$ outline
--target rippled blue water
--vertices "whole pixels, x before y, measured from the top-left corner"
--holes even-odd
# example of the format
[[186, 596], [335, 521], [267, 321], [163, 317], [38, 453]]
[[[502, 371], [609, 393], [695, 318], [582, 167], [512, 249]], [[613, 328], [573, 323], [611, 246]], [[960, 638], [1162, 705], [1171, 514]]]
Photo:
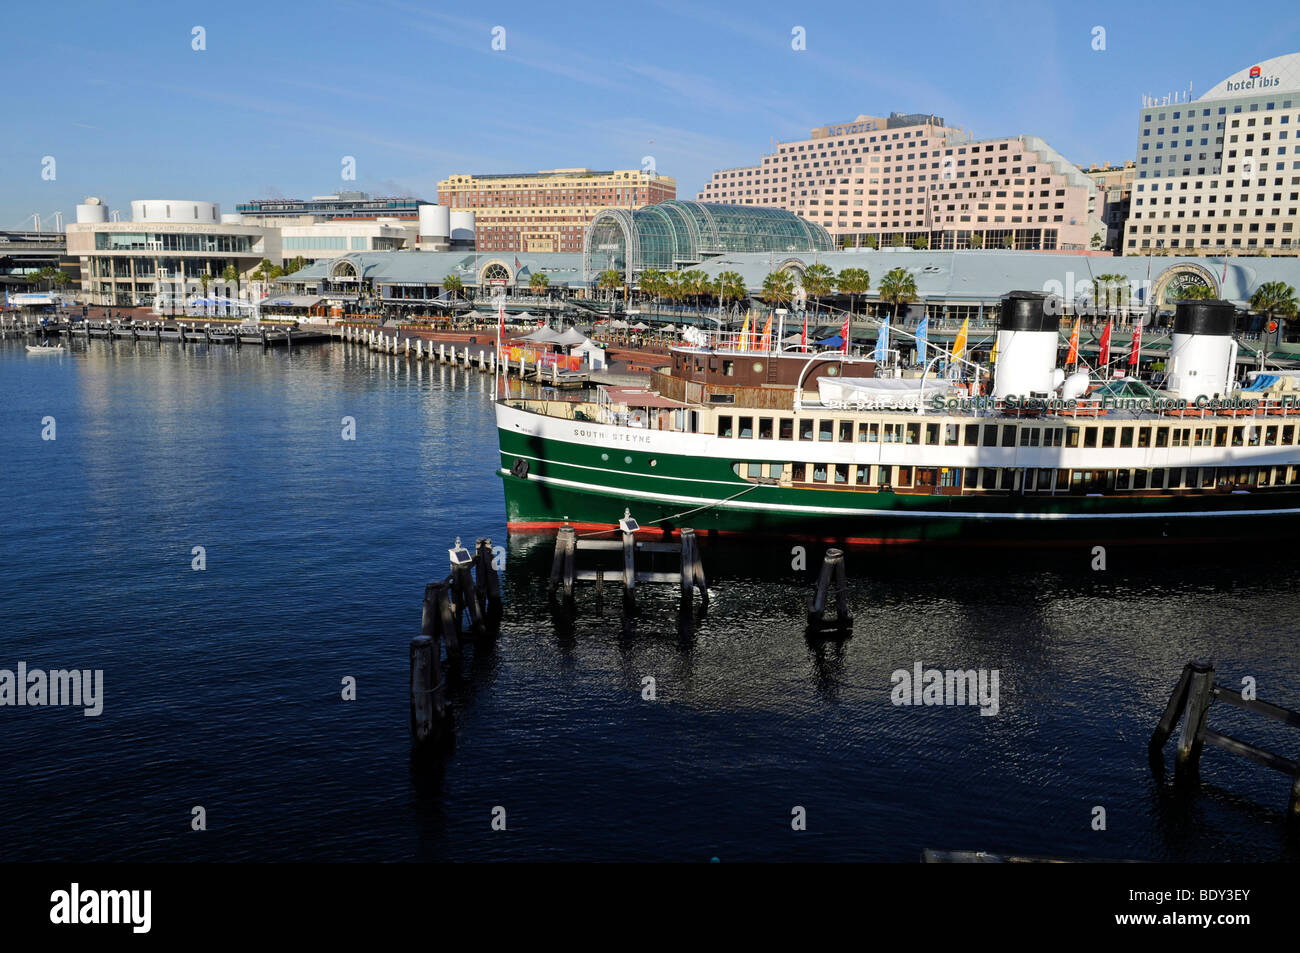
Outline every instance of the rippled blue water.
[[[1217, 660], [1223, 682], [1256, 676], [1261, 698], [1300, 704], [1295, 617], [1296, 565], [1232, 550], [1181, 563], [1113, 554], [1108, 572], [1089, 572], [1085, 553], [1047, 563], [983, 558], [849, 556], [856, 634], [845, 642], [810, 642], [801, 630], [811, 574], [791, 570], [788, 547], [705, 552], [714, 601], [693, 634], [680, 634], [670, 593], [643, 594], [643, 615], [625, 626], [617, 603], [581, 591], [576, 625], [552, 618], [543, 591], [550, 553], [536, 541], [512, 540], [506, 578], [507, 618], [497, 643], [470, 653], [454, 693], [458, 725], [454, 749], [442, 758], [410, 759], [406, 645], [418, 629], [423, 583], [444, 574], [453, 537], [506, 539], [488, 392], [478, 373], [420, 366], [336, 344], [275, 352], [90, 342], [61, 357], [31, 357], [14, 341], [0, 342], [0, 438], [7, 486], [0, 535], [0, 667], [104, 669], [105, 713], [90, 719], [73, 709], [0, 707], [0, 855], [7, 859], [386, 860], [439, 859], [916, 859], [924, 847], [1150, 859], [1296, 859], [1280, 823], [1288, 785], [1282, 776], [1213, 751], [1205, 754], [1202, 789], [1186, 802], [1166, 794], [1146, 765], [1145, 744], [1183, 662], [1197, 655]], [[974, 708], [891, 706], [890, 673], [919, 661], [938, 668], [998, 668], [1001, 713], [982, 718]], [[1300, 736], [1215, 708], [1211, 722], [1296, 756]], [[206, 808], [208, 831], [189, 830], [194, 805]], [[807, 809], [808, 831], [791, 831], [793, 806]], [[357, 701], [340, 700], [343, 677], [357, 678]], [[357, 440], [341, 440], [341, 417], [356, 418]], [[206, 547], [207, 570], [191, 570], [192, 547]], [[658, 701], [641, 700], [645, 675], [657, 679]], [[491, 810], [506, 808], [507, 831], [490, 830]], [[56, 418], [57, 440], [41, 440], [43, 417]], [[1093, 807], [1106, 808], [1106, 831], [1092, 830]]]

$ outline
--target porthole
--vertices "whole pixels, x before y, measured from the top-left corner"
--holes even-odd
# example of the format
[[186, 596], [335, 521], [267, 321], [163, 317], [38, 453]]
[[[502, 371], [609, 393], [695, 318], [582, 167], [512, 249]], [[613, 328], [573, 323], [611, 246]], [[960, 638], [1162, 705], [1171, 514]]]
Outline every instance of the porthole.
[[650, 467], [652, 467], [652, 468], [657, 466], [657, 459], [652, 458], [649, 462]]
[[839, 366], [829, 366], [826, 371], [827, 376], [837, 376], [839, 371]]
[[764, 368], [763, 362], [754, 362], [753, 369], [755, 373], [759, 373], [763, 372]]
[[601, 460], [604, 461], [608, 461], [609, 457], [608, 453], [602, 453], [601, 456]]
[[629, 456], [625, 456], [624, 459], [625, 464], [631, 464], [632, 462], [632, 458], [629, 454]]

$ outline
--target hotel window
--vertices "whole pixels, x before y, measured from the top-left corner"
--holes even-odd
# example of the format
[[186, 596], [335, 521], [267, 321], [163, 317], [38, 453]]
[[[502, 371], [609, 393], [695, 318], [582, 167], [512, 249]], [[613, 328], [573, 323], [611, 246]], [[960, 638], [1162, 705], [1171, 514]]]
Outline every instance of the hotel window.
[[718, 437], [733, 437], [733, 417], [729, 416], [719, 416], [718, 421]]

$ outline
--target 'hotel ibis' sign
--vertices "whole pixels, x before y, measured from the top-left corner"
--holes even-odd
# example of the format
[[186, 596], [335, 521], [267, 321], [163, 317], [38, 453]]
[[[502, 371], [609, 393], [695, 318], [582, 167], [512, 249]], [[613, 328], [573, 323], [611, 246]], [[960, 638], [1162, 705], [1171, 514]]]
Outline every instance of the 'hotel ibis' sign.
[[1277, 75], [1263, 76], [1260, 66], [1256, 65], [1250, 68], [1247, 79], [1237, 81], [1227, 80], [1224, 85], [1226, 92], [1238, 92], [1254, 90], [1261, 90], [1279, 86], [1281, 81]]

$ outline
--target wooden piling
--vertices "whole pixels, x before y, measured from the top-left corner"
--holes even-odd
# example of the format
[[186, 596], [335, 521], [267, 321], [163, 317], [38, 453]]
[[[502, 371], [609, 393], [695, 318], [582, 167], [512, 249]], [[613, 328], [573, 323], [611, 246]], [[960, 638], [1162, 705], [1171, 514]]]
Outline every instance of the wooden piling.
[[[822, 629], [826, 628], [845, 629], [852, 627], [852, 619], [849, 614], [847, 600], [847, 582], [842, 550], [830, 548], [825, 553], [815, 592], [809, 603], [807, 622], [810, 629]], [[835, 586], [836, 620], [828, 625], [825, 619], [825, 614], [832, 584]]]
[[553, 559], [550, 587], [552, 593], [563, 583], [566, 598], [572, 598], [572, 584], [573, 554], [576, 549], [576, 530], [569, 524], [561, 527], [557, 533], [555, 553]]
[[1175, 764], [1178, 771], [1196, 772], [1205, 738], [1206, 719], [1213, 692], [1213, 666], [1203, 662], [1194, 662], [1189, 665], [1190, 675], [1187, 688], [1187, 703], [1182, 732], [1178, 744]]
[[428, 635], [420, 635], [411, 640], [410, 647], [410, 693], [411, 727], [414, 744], [419, 746], [436, 737], [440, 732], [449, 713], [445, 702], [441, 663], [436, 640]]

